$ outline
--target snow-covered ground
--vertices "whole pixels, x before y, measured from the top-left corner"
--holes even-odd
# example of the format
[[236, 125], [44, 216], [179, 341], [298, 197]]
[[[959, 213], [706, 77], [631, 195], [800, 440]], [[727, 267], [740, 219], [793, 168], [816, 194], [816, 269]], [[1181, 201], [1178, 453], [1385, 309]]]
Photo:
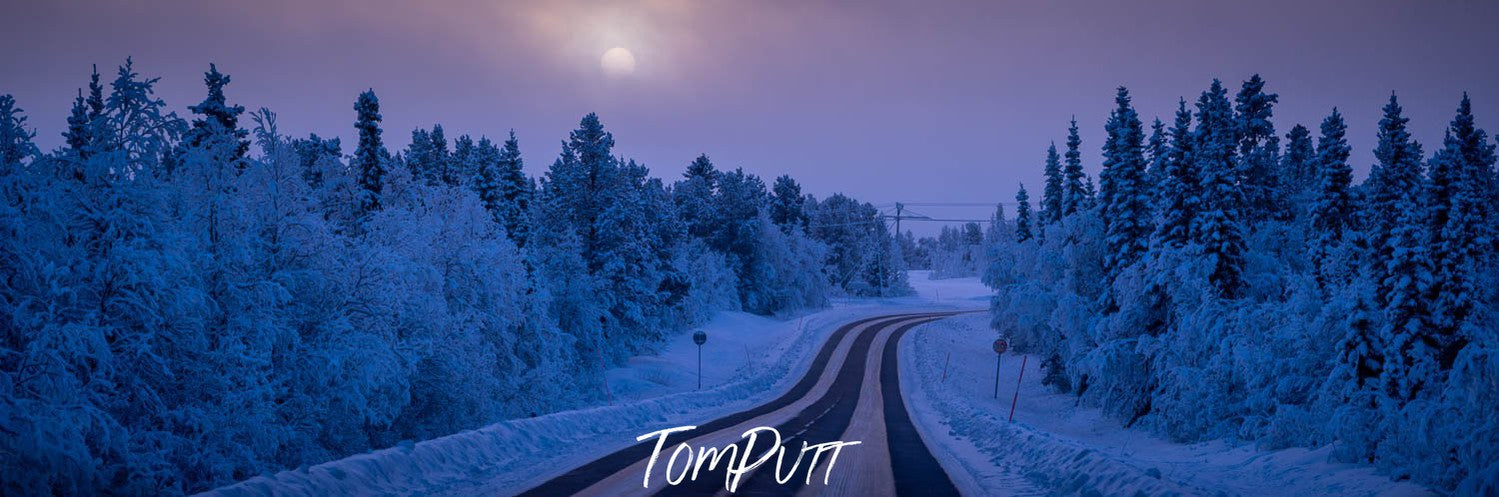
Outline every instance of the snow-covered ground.
[[[998, 397], [994, 394], [996, 357], [990, 346], [997, 335], [988, 327], [988, 313], [964, 315], [924, 325], [907, 334], [900, 346], [902, 390], [908, 406], [919, 406], [913, 415], [923, 436], [961, 490], [972, 495], [1331, 495], [1398, 496], [1431, 494], [1415, 484], [1394, 482], [1365, 466], [1327, 462], [1331, 447], [1267, 451], [1220, 441], [1187, 445], [1172, 443], [1138, 429], [1125, 429], [1117, 421], [1103, 417], [1097, 409], [1077, 407], [1075, 397], [1050, 393], [1040, 383], [1039, 362], [1033, 357], [1026, 360], [1013, 424], [1007, 420], [1022, 362], [1022, 356], [1008, 353], [1002, 360]], [[944, 293], [965, 291], [956, 288], [970, 284], [974, 293], [984, 289], [974, 278], [940, 281]]]

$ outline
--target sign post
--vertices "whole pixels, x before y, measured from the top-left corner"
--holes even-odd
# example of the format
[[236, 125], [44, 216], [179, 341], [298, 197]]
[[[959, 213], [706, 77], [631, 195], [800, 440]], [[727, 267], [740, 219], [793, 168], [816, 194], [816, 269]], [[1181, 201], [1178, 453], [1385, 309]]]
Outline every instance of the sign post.
[[1008, 348], [1008, 342], [1002, 338], [1001, 338], [994, 341], [992, 347], [996, 354], [996, 369], [994, 387], [994, 398], [997, 399], [1000, 379], [1000, 368], [1002, 360], [1002, 356]]
[[698, 347], [698, 384], [697, 389], [700, 391], [702, 382], [702, 345], [706, 342], [707, 336], [705, 332], [700, 329], [693, 334], [693, 340]]

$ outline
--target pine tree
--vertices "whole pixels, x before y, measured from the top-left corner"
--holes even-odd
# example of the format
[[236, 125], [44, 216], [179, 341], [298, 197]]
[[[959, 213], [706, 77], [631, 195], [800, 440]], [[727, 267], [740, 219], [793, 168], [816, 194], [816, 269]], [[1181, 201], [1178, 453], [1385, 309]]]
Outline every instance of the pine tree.
[[1344, 268], [1334, 266], [1329, 259], [1331, 255], [1342, 242], [1352, 218], [1352, 203], [1350, 192], [1352, 170], [1347, 162], [1350, 150], [1345, 138], [1346, 126], [1337, 108], [1322, 122], [1315, 163], [1318, 174], [1317, 195], [1312, 202], [1310, 216], [1315, 239], [1312, 253], [1318, 282], [1324, 285], [1332, 283], [1332, 278], [1344, 275]]
[[429, 137], [431, 144], [433, 162], [431, 175], [434, 180], [446, 185], [453, 186], [457, 185], [461, 180], [457, 175], [458, 171], [452, 165], [452, 155], [449, 151], [448, 144], [443, 127], [439, 124], [434, 124]]
[[1251, 222], [1277, 215], [1284, 208], [1276, 178], [1278, 155], [1278, 141], [1273, 124], [1270, 120], [1273, 114], [1272, 106], [1278, 101], [1278, 95], [1264, 92], [1264, 80], [1256, 73], [1244, 83], [1236, 96], [1235, 117], [1238, 140], [1239, 174], [1240, 187], [1244, 194], [1246, 220]]
[[[1423, 187], [1423, 154], [1420, 144], [1415, 142], [1406, 128], [1409, 119], [1404, 117], [1396, 96], [1392, 93], [1388, 102], [1383, 109], [1384, 115], [1379, 123], [1378, 144], [1374, 151], [1377, 162], [1372, 166], [1365, 184], [1366, 192], [1363, 224], [1367, 232], [1368, 243], [1372, 252], [1370, 268], [1379, 284], [1377, 293], [1381, 303], [1389, 301], [1383, 297], [1392, 290], [1383, 284], [1391, 275], [1385, 272], [1398, 247], [1392, 243], [1398, 220], [1405, 216], [1407, 211], [1424, 211], [1424, 207], [1417, 196]], [[1424, 233], [1425, 219], [1417, 219], [1418, 228]]]
[[[474, 178], [471, 180], [472, 186], [480, 201], [495, 222], [503, 226], [507, 223], [507, 212], [504, 204], [503, 189], [499, 161], [500, 153], [497, 147], [486, 137], [481, 137], [480, 141], [474, 146], [473, 159], [475, 170]], [[462, 139], [457, 150], [463, 150]]]
[[1235, 164], [1235, 148], [1237, 144], [1231, 109], [1221, 82], [1215, 79], [1208, 90], [1203, 93], [1197, 103], [1197, 127], [1194, 131], [1192, 156], [1195, 169], [1200, 174], [1202, 195], [1200, 210], [1194, 218], [1192, 233], [1205, 256], [1210, 260], [1212, 269], [1209, 278], [1224, 298], [1236, 298], [1242, 291], [1244, 284], [1243, 276], [1244, 256], [1246, 249], [1241, 226], [1242, 196], [1237, 183], [1238, 174]]
[[1304, 125], [1296, 124], [1287, 134], [1287, 147], [1281, 161], [1281, 176], [1285, 179], [1281, 182], [1288, 188], [1291, 197], [1297, 197], [1316, 186], [1316, 173], [1314, 144], [1309, 131]]
[[220, 146], [214, 142], [232, 143], [228, 156], [221, 159], [235, 166], [235, 173], [242, 172], [246, 164], [244, 160], [249, 148], [248, 130], [238, 128], [238, 119], [245, 109], [239, 105], [228, 106], [223, 89], [231, 80], [229, 76], [218, 72], [215, 64], [210, 64], [210, 69], [204, 76], [204, 82], [208, 92], [204, 100], [197, 105], [189, 107], [192, 112], [204, 118], [194, 120], [187, 136], [187, 146], [201, 148], [211, 146]]
[[1083, 182], [1087, 179], [1082, 167], [1079, 148], [1081, 144], [1076, 119], [1072, 118], [1070, 125], [1066, 145], [1067, 149], [1064, 155], [1065, 163], [1063, 170], [1063, 178], [1062, 217], [1069, 215], [1086, 208], [1092, 196]]
[[524, 172], [524, 166], [515, 132], [511, 130], [497, 158], [497, 164], [504, 208], [505, 227], [510, 238], [519, 246], [525, 247], [531, 233], [531, 212], [535, 189], [533, 184]]
[[1170, 154], [1170, 143], [1164, 124], [1159, 118], [1154, 118], [1151, 125], [1151, 133], [1146, 143], [1145, 156], [1147, 167], [1145, 183], [1149, 191], [1158, 192], [1152, 200], [1152, 207], [1159, 204], [1159, 187], [1164, 183], [1166, 164]]
[[1061, 171], [1060, 158], [1053, 142], [1048, 147], [1045, 165], [1045, 184], [1043, 192], [1039, 225], [1051, 224], [1061, 219], [1063, 210], [1063, 179]]
[[691, 162], [683, 175], [684, 179], [675, 184], [673, 190], [673, 199], [688, 234], [697, 239], [707, 240], [715, 230], [715, 220], [717, 216], [713, 196], [717, 187], [719, 174], [706, 154], [701, 154]]
[[1127, 266], [1139, 260], [1146, 250], [1151, 227], [1149, 205], [1150, 188], [1146, 183], [1146, 164], [1143, 154], [1143, 130], [1126, 88], [1119, 86], [1116, 96], [1116, 109], [1111, 113], [1107, 126], [1107, 140], [1104, 146], [1104, 162], [1100, 174], [1102, 190], [1099, 196], [1104, 203], [1101, 207], [1104, 217], [1106, 251], [1104, 257], [1104, 265], [1107, 278], [1111, 281]]
[[1469, 98], [1465, 93], [1445, 135], [1443, 147], [1431, 161], [1428, 192], [1430, 242], [1434, 271], [1433, 293], [1435, 343], [1439, 351], [1439, 360], [1443, 369], [1449, 368], [1459, 352], [1471, 339], [1464, 330], [1484, 298], [1478, 286], [1479, 277], [1493, 265], [1490, 214], [1492, 170], [1496, 160], [1495, 146], [1489, 143], [1486, 132], [1476, 127]]
[[1390, 256], [1384, 263], [1381, 280], [1384, 322], [1381, 339], [1385, 347], [1383, 353], [1382, 381], [1387, 395], [1401, 403], [1414, 397], [1423, 385], [1435, 377], [1435, 354], [1429, 339], [1433, 317], [1437, 316], [1429, 306], [1427, 297], [1431, 283], [1431, 264], [1427, 248], [1422, 239], [1422, 210], [1415, 200], [1418, 194], [1412, 191], [1396, 200], [1394, 208], [1399, 209], [1399, 216], [1386, 243]]
[[[1032, 238], [1031, 217], [1031, 207], [1029, 203], [1029, 197], [1023, 184], [1021, 184], [1016, 195], [1017, 210], [1015, 225], [1016, 242], [1024, 242]], [[995, 222], [1002, 222], [1002, 210], [998, 210], [996, 216]]]
[[11, 174], [18, 171], [23, 162], [38, 155], [38, 150], [32, 140], [35, 135], [35, 131], [28, 131], [25, 126], [26, 118], [23, 110], [17, 107], [13, 96], [6, 94], [0, 96], [0, 176]]
[[769, 212], [771, 221], [787, 232], [796, 227], [806, 229], [808, 218], [805, 208], [805, 199], [801, 191], [800, 185], [788, 175], [782, 175], [776, 179], [773, 185]]
[[1192, 154], [1193, 140], [1191, 129], [1191, 113], [1187, 110], [1185, 100], [1181, 99], [1170, 134], [1171, 142], [1163, 160], [1163, 175], [1160, 185], [1161, 194], [1159, 200], [1155, 238], [1164, 246], [1180, 248], [1193, 239], [1191, 232], [1202, 198], [1201, 186]]
[[387, 173], [386, 160], [388, 153], [382, 144], [380, 124], [381, 118], [378, 99], [372, 89], [360, 94], [354, 106], [357, 116], [355, 125], [359, 134], [359, 140], [354, 156], [353, 168], [357, 173], [357, 182], [359, 187], [358, 206], [359, 212], [366, 214], [381, 209], [381, 197]]

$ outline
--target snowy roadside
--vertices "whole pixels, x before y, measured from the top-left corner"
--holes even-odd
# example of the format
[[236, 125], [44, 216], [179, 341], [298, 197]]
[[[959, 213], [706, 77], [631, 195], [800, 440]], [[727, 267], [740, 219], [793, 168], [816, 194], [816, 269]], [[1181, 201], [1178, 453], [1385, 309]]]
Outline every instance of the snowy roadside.
[[709, 336], [703, 348], [703, 390], [697, 391], [697, 349], [691, 338], [692, 330], [682, 330], [669, 339], [658, 354], [632, 358], [626, 366], [605, 372], [613, 400], [610, 404], [528, 418], [503, 421], [478, 429], [254, 478], [202, 494], [226, 496], [428, 495], [469, 494], [477, 490], [503, 493], [524, 490], [594, 458], [635, 443], [634, 436], [656, 430], [700, 422], [767, 402], [786, 391], [808, 370], [812, 358], [831, 332], [841, 325], [865, 317], [898, 312], [974, 306], [954, 293], [953, 298], [931, 299], [920, 296], [885, 299], [840, 299], [832, 307], [799, 317], [776, 319], [736, 312], [722, 312], [702, 328]]
[[1076, 407], [1074, 397], [1049, 393], [1042, 385], [1038, 361], [1030, 357], [1021, 383], [1014, 424], [1007, 420], [1023, 358], [1009, 353], [1002, 360], [998, 399], [994, 395], [995, 356], [990, 346], [996, 335], [989, 329], [987, 313], [960, 316], [924, 325], [905, 336], [900, 345], [901, 383], [907, 406], [919, 406], [912, 414], [923, 437], [964, 493], [974, 495], [1174, 495], [1345, 495], [1386, 496], [1431, 495], [1430, 491], [1411, 483], [1391, 481], [1367, 466], [1327, 462], [1330, 448], [1259, 451], [1251, 445], [1236, 446], [1220, 441], [1186, 445], [1171, 443], [1140, 430], [1127, 429], [1093, 409]]

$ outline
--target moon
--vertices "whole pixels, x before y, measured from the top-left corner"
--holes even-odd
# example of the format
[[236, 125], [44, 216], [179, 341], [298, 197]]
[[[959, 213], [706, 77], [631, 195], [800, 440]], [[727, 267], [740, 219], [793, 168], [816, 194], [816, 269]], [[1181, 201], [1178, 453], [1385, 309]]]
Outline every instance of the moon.
[[606, 75], [613, 77], [621, 77], [626, 76], [634, 72], [636, 64], [635, 56], [628, 49], [621, 47], [614, 47], [605, 52], [602, 56], [601, 61], [601, 66]]

